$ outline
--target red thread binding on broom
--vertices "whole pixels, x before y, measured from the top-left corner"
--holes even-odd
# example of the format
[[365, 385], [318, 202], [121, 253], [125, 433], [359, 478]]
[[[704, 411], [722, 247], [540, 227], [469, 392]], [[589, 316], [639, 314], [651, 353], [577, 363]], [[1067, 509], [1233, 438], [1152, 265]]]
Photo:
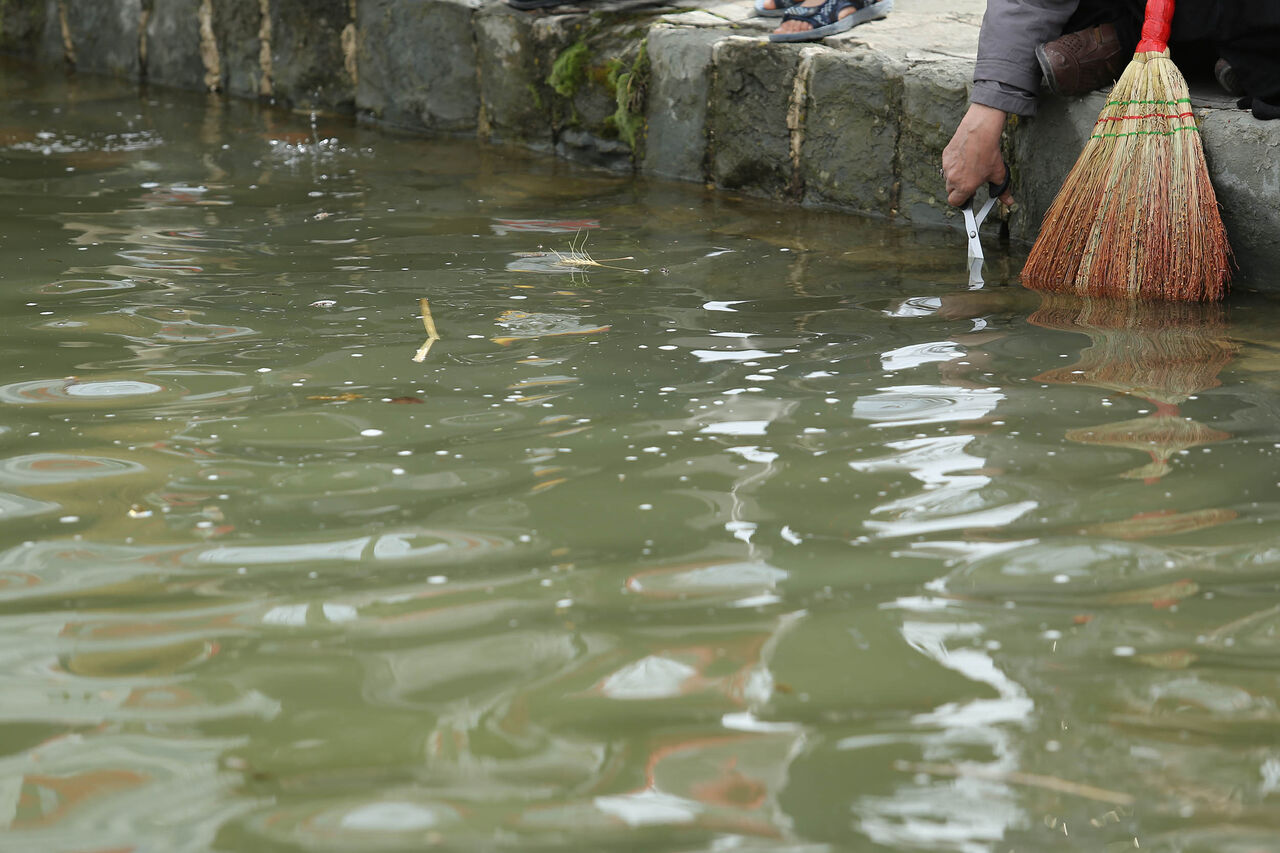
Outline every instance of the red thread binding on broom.
[[1141, 39], [1136, 48], [1135, 53], [1154, 52], [1162, 52], [1167, 49], [1174, 11], [1174, 0], [1147, 0], [1144, 22], [1141, 35]]

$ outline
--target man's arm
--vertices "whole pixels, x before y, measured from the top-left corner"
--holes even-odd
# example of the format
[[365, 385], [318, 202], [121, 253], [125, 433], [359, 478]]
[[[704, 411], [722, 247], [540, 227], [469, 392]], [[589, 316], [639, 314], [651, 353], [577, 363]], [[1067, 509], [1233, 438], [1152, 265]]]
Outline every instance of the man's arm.
[[[1005, 176], [1000, 150], [1000, 137], [1008, 113], [1034, 115], [1041, 74], [1035, 55], [1037, 45], [1061, 36], [1065, 24], [1077, 8], [1079, 0], [989, 0], [982, 24], [970, 107], [943, 154], [943, 168], [949, 204], [958, 206], [971, 197], [982, 182], [1001, 182]], [[1006, 204], [1013, 204], [1013, 195], [1007, 191], [1000, 199]]]
[[1063, 34], [1064, 28], [1079, 5], [1079, 0], [989, 0], [980, 30], [977, 61], [974, 68], [975, 92], [998, 98], [1001, 92], [1021, 92], [1031, 96], [1021, 104], [1025, 109], [1012, 109], [1010, 103], [991, 103], [986, 105], [1029, 116], [1035, 112], [1035, 97], [1042, 75], [1034, 52], [1038, 46]]

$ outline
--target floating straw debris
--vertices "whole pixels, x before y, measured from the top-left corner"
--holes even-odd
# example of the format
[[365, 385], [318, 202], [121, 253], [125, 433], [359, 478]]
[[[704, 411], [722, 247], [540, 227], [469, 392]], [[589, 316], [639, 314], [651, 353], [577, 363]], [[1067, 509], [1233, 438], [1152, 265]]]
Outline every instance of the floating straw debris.
[[414, 362], [420, 363], [424, 361], [434, 343], [440, 339], [438, 334], [427, 298], [420, 298], [421, 315], [424, 327], [428, 337], [412, 358]]

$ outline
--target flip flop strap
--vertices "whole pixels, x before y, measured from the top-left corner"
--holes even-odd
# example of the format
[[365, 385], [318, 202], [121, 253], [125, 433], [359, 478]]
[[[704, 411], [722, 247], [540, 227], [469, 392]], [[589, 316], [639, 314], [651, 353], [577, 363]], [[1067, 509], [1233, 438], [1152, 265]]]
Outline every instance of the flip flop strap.
[[845, 8], [852, 7], [858, 10], [867, 5], [866, 0], [825, 0], [820, 6], [811, 6], [797, 5], [789, 8], [783, 18], [784, 22], [791, 20], [805, 21], [812, 24], [816, 21], [823, 25], [834, 23], [838, 20], [839, 13]]

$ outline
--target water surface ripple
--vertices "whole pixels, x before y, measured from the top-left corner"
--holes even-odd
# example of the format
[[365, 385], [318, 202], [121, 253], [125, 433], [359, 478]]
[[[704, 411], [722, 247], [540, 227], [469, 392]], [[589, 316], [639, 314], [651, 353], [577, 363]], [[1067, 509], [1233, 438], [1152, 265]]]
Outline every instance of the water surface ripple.
[[0, 849], [54, 851], [644, 850], [649, 851], [1253, 851], [1277, 849], [1280, 585], [1276, 304], [1244, 293], [1224, 307], [1123, 306], [1044, 298], [1007, 284], [1018, 262], [993, 244], [987, 290], [968, 291], [959, 238], [592, 172], [509, 150], [385, 136], [339, 121], [83, 78], [70, 86], [9, 70], [0, 139], [4, 232], [0, 300]]

